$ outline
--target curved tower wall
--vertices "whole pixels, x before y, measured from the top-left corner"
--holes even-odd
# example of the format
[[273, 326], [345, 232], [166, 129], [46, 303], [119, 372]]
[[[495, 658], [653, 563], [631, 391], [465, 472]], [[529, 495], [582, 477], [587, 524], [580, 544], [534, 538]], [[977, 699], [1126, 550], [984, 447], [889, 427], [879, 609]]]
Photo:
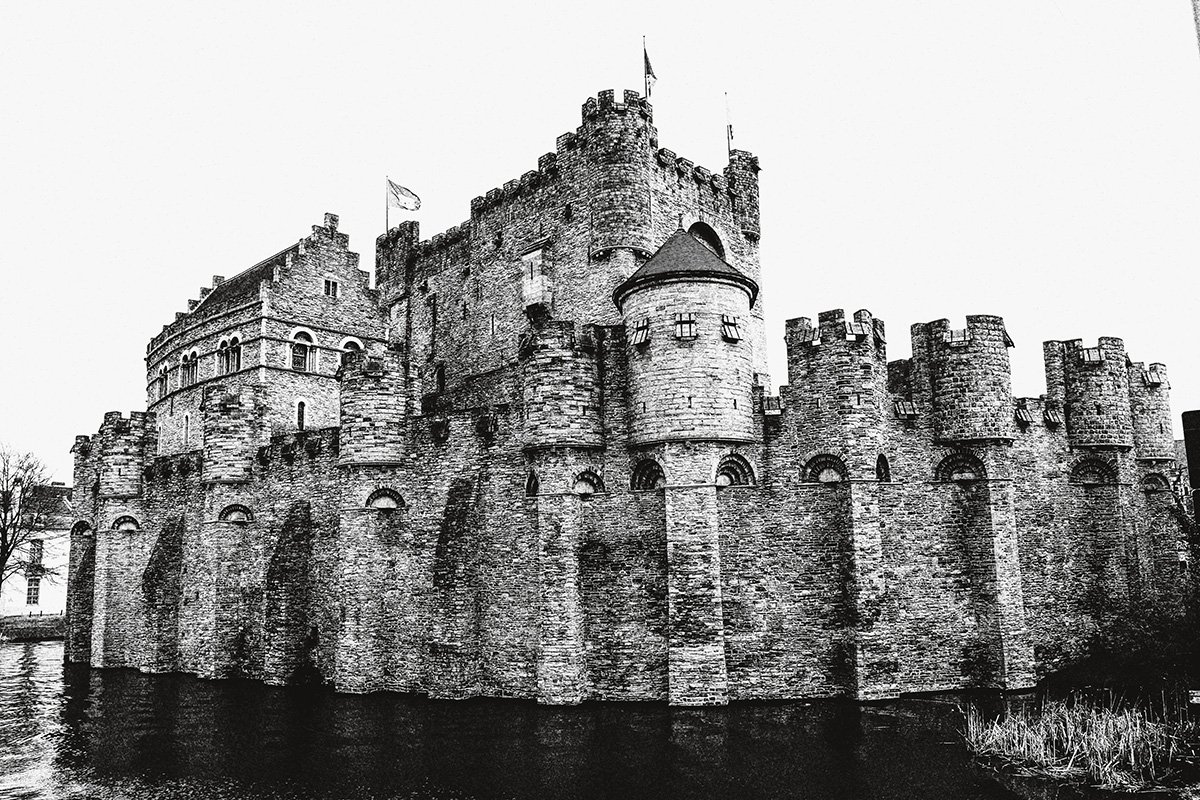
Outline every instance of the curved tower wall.
[[603, 428], [594, 341], [588, 331], [578, 336], [572, 322], [550, 321], [532, 329], [522, 337], [519, 354], [523, 387], [524, 421], [524, 444], [526, 448], [562, 446], [597, 447], [603, 445]]
[[[727, 341], [722, 334], [722, 315], [736, 317], [746, 327], [750, 317], [749, 297], [745, 289], [731, 283], [698, 279], [673, 280], [638, 288], [624, 298], [622, 311], [626, 327], [632, 428], [631, 439], [636, 444], [676, 440], [722, 440], [751, 441], [754, 437], [751, 391], [754, 372], [753, 343], [745, 327], [740, 342]], [[697, 336], [693, 339], [675, 338], [676, 313], [694, 313]], [[633, 344], [636, 325], [643, 319], [649, 319], [649, 341], [643, 345]]]
[[1069, 444], [1073, 447], [1129, 447], [1133, 446], [1129, 377], [1125, 347], [1121, 338], [1101, 337], [1096, 348], [1084, 348], [1081, 340], [1045, 342], [1047, 382], [1049, 395], [1062, 397]]
[[930, 385], [935, 438], [960, 441], [1012, 438], [1013, 432], [1013, 404], [1007, 334], [1002, 317], [986, 315], [971, 315], [966, 318], [967, 328], [954, 330], [946, 319], [911, 326], [915, 366], [927, 371]]
[[346, 354], [340, 372], [340, 414], [339, 463], [346, 465], [396, 464], [402, 461], [405, 451], [405, 392], [403, 363], [399, 353], [388, 350], [380, 354], [359, 351]]
[[1128, 373], [1134, 443], [1136, 458], [1170, 460], [1175, 458], [1174, 440], [1169, 401], [1169, 384], [1165, 365], [1158, 363], [1147, 365], [1140, 362], [1129, 364]]
[[595, 170], [595, 180], [590, 199], [591, 229], [589, 252], [590, 257], [604, 256], [608, 251], [621, 248], [636, 250], [648, 255], [652, 251], [650, 171], [650, 140], [653, 126], [650, 108], [634, 91], [625, 91], [624, 102], [617, 102], [613, 90], [599, 92], [598, 98], [589, 98], [583, 105], [583, 131]]

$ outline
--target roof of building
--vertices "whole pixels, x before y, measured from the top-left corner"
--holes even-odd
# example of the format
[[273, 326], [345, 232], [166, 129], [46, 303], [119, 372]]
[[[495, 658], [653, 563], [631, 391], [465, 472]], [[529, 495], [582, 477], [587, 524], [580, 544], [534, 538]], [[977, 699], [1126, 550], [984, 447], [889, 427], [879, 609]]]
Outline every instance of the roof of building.
[[224, 311], [259, 300], [259, 284], [265, 280], [272, 280], [275, 267], [281, 264], [286, 253], [296, 246], [292, 245], [253, 266], [218, 284], [199, 303], [193, 313], [198, 312], [205, 316]]
[[637, 287], [667, 279], [689, 277], [725, 279], [742, 285], [749, 292], [751, 306], [755, 301], [758, 291], [758, 285], [746, 275], [728, 263], [715, 252], [690, 233], [680, 228], [668, 238], [647, 261], [614, 291], [613, 298], [619, 308], [625, 295]]

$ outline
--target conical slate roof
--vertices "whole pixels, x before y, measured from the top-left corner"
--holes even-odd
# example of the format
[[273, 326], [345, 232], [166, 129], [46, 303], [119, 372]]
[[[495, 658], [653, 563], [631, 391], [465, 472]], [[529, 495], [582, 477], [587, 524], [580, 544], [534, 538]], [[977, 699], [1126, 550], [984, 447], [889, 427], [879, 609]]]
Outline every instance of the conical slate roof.
[[613, 297], [619, 308], [623, 299], [631, 291], [641, 286], [658, 282], [662, 280], [693, 277], [722, 279], [742, 285], [750, 295], [750, 304], [754, 304], [758, 291], [758, 286], [754, 281], [729, 264], [694, 236], [681, 228], [671, 235], [655, 253], [631, 276], [616, 288]]

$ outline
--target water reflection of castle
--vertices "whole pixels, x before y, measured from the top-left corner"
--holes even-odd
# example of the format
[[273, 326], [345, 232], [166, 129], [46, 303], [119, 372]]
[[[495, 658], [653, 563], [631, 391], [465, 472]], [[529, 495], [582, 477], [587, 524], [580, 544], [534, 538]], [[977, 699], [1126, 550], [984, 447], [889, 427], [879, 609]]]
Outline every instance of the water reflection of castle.
[[333, 214], [297, 243], [227, 281], [219, 277], [147, 346], [148, 412], [106, 415], [98, 434], [75, 441], [78, 522], [72, 540], [69, 660], [217, 677], [243, 674], [279, 684], [313, 673], [342, 691], [404, 690], [444, 697], [487, 695], [573, 704], [587, 698], [709, 704], [735, 699], [846, 695], [862, 698], [971, 686], [1023, 686], [1079, 649], [1100, 606], [1138, 595], [1173, 601], [1180, 589], [1176, 526], [1162, 492], [1174, 455], [1164, 367], [1128, 361], [1121, 340], [1046, 342], [1047, 395], [1013, 399], [1009, 380], [1009, 337], [999, 316], [970, 316], [961, 330], [944, 320], [912, 326], [913, 358], [887, 363], [885, 325], [866, 311], [787, 322], [788, 380], [777, 398], [768, 393], [760, 287], [758, 159], [739, 150], [715, 173], [659, 146], [649, 102], [607, 92], [584, 103], [582, 122], [529, 172], [472, 201], [469, 220], [425, 242], [407, 221], [376, 240], [377, 288], [371, 288]]

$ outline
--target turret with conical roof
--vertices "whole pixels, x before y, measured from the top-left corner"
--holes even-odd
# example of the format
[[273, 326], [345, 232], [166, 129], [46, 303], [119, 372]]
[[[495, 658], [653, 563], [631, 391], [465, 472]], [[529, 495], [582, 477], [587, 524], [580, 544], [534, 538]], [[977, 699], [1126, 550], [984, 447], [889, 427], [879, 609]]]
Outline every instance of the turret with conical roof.
[[758, 285], [694, 236], [681, 229], [670, 236], [646, 263], [614, 290], [613, 298], [622, 314], [627, 330], [633, 441], [637, 444], [682, 440], [750, 441], [753, 437], [751, 390], [754, 372], [753, 342], [749, 334], [750, 311], [757, 297]]

